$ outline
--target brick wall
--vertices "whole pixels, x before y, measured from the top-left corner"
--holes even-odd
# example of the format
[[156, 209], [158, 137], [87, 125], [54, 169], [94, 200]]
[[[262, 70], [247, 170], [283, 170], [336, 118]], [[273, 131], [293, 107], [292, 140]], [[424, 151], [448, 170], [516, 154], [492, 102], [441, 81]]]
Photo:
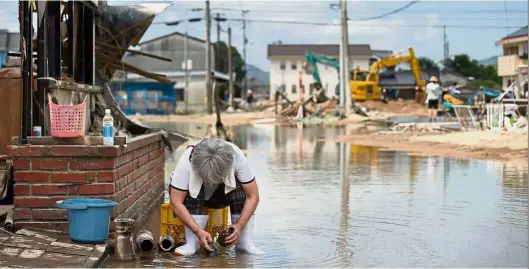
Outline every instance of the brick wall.
[[165, 150], [160, 133], [156, 133], [130, 139], [125, 145], [115, 146], [66, 146], [62, 145], [46, 146], [31, 145], [27, 146], [10, 146], [9, 150], [15, 171], [14, 198], [14, 216], [16, 229], [27, 227], [49, 228], [67, 230], [67, 210], [56, 208], [56, 202], [70, 197], [86, 197], [108, 199], [118, 202], [119, 206], [113, 210], [112, 218], [121, 217], [137, 219], [145, 214], [155, 204], [160, 204], [163, 200]]

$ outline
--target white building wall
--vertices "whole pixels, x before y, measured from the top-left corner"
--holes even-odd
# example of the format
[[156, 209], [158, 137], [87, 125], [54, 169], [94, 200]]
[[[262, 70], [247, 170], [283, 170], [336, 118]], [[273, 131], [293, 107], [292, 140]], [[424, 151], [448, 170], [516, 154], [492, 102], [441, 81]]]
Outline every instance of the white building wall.
[[[283, 59], [270, 59], [270, 99], [274, 99], [276, 91], [279, 88], [284, 84], [286, 88], [285, 95], [292, 101], [296, 101], [298, 98], [298, 84], [299, 72], [302, 71], [302, 83], [305, 85], [304, 98], [310, 97], [310, 92], [309, 85], [314, 82], [312, 74], [308, 74], [302, 69], [303, 65], [306, 61], [304, 57], [299, 58]], [[338, 72], [335, 68], [325, 65], [317, 64], [323, 87], [326, 89], [326, 95], [330, 97], [335, 95], [335, 88], [339, 81]], [[350, 61], [350, 70], [357, 66], [362, 70], [369, 70], [369, 58], [364, 59], [354, 59]], [[284, 63], [284, 69], [280, 68]], [[297, 91], [293, 91], [293, 85]]]

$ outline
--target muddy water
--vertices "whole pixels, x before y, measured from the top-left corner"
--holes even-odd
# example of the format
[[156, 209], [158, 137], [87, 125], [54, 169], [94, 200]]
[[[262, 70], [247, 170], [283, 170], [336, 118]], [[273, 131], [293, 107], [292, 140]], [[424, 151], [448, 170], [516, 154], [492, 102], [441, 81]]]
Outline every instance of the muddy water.
[[[292, 128], [268, 126], [240, 127], [230, 130], [235, 136], [235, 142], [243, 149], [248, 149], [248, 159], [252, 166], [260, 188], [261, 202], [257, 210], [255, 241], [266, 253], [260, 257], [231, 252], [223, 256], [179, 258], [163, 253], [131, 263], [122, 263], [110, 260], [103, 266], [112, 267], [524, 267], [528, 267], [528, 193], [527, 170], [493, 162], [450, 159], [438, 157], [420, 157], [368, 147], [316, 141], [319, 137], [340, 135], [344, 129], [322, 128]], [[187, 131], [199, 136], [206, 128], [187, 125], [163, 125], [169, 129]], [[159, 215], [155, 214], [151, 219], [150, 227], [157, 233], [159, 228]], [[175, 163], [169, 159], [166, 166], [167, 174], [174, 168]]]

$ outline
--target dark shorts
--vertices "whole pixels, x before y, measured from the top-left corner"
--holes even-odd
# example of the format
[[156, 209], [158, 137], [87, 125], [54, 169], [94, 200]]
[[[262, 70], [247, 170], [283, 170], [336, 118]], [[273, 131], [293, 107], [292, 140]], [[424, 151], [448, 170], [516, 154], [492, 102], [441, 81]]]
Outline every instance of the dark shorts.
[[242, 187], [242, 185], [237, 179], [236, 184], [236, 188], [229, 193], [225, 194], [225, 186], [222, 184], [218, 187], [211, 197], [207, 201], [205, 198], [204, 188], [201, 189], [197, 197], [198, 198], [192, 198], [188, 193], [184, 201], [184, 205], [191, 215], [204, 215], [203, 207], [214, 209], [219, 209], [224, 208], [229, 206], [232, 215], [241, 213], [246, 199], [246, 195]]
[[435, 99], [437, 100], [428, 100], [428, 109], [438, 109], [439, 104], [439, 100]]

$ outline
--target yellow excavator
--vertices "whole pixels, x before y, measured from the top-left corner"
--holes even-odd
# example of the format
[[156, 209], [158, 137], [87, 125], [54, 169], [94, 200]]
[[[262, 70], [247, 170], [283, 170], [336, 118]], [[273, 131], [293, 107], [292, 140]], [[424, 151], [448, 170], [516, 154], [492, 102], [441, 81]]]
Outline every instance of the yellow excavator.
[[400, 52], [391, 55], [383, 58], [372, 64], [368, 72], [362, 72], [357, 68], [353, 74], [353, 78], [350, 82], [352, 98], [356, 101], [375, 100], [382, 100], [382, 90], [379, 86], [379, 72], [385, 68], [395, 66], [406, 61], [410, 64], [411, 70], [416, 81], [417, 90], [424, 92], [425, 91], [426, 81], [421, 79], [421, 69], [417, 58], [415, 55], [413, 48], [409, 47], [409, 55], [405, 56], [400, 56]]

